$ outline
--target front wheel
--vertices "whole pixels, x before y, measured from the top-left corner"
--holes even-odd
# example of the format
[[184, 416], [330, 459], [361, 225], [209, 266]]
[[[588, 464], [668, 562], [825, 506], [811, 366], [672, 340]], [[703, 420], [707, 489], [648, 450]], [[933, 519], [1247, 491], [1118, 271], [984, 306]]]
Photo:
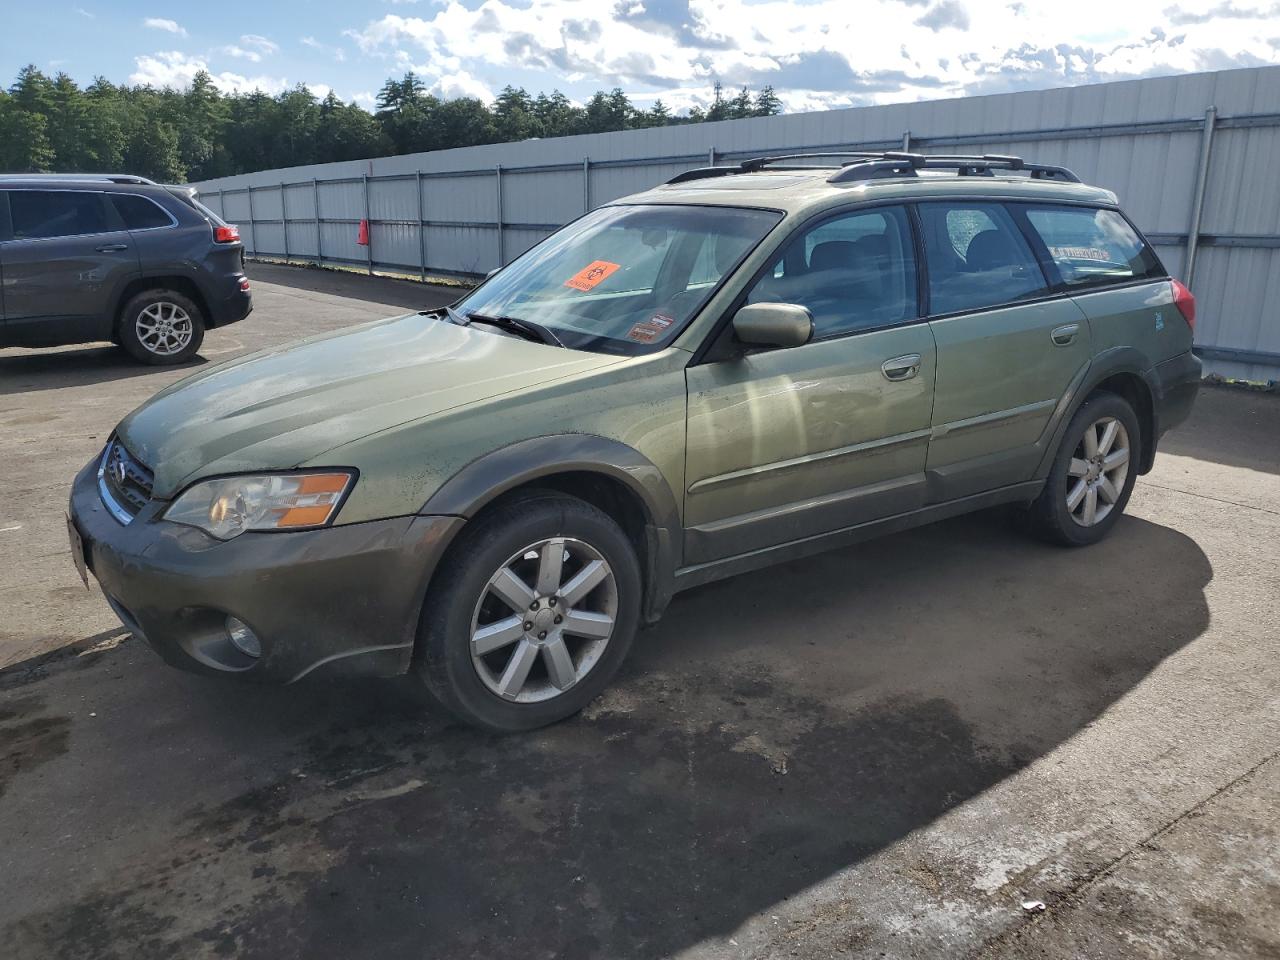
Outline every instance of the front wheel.
[[610, 681], [626, 655], [639, 623], [641, 576], [635, 551], [622, 529], [604, 513], [579, 499], [550, 491], [537, 491], [512, 498], [477, 519], [463, 535], [430, 587], [419, 631], [416, 670], [428, 689], [451, 711], [471, 724], [497, 733], [529, 730], [564, 719], [585, 707]]
[[199, 308], [191, 299], [176, 291], [161, 289], [152, 289], [141, 292], [130, 300], [122, 309], [118, 334], [120, 344], [135, 360], [154, 365], [167, 365], [183, 363], [195, 355], [201, 345], [205, 330], [204, 318]]
[[1052, 541], [1069, 546], [1084, 546], [1101, 540], [1117, 522], [1127, 503], [1136, 479], [1141, 435], [1136, 415], [1126, 399], [1108, 392], [1099, 392], [1085, 402], [1070, 421], [1042, 492], [1027, 512], [1026, 519], [1034, 532]]

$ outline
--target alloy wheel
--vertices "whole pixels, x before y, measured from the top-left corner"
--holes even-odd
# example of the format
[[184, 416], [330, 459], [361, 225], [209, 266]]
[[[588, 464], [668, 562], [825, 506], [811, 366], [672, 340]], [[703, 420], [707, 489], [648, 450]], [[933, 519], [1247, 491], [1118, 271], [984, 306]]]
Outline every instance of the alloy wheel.
[[170, 301], [160, 301], [151, 304], [140, 311], [135, 324], [138, 339], [145, 349], [158, 356], [171, 356], [181, 352], [192, 342], [194, 327], [190, 316], [182, 307]]
[[1074, 452], [1068, 468], [1068, 487], [1065, 503], [1074, 522], [1088, 528], [1102, 522], [1111, 512], [1120, 498], [1128, 474], [1131, 452], [1129, 436], [1123, 424], [1115, 417], [1103, 417], [1087, 427]]
[[599, 661], [612, 636], [618, 611], [618, 589], [613, 571], [606, 559], [592, 546], [575, 538], [554, 537], [535, 542], [510, 557], [489, 579], [473, 612], [470, 642], [471, 659], [481, 681], [492, 692], [506, 700], [521, 703], [535, 703], [557, 697], [581, 681]]

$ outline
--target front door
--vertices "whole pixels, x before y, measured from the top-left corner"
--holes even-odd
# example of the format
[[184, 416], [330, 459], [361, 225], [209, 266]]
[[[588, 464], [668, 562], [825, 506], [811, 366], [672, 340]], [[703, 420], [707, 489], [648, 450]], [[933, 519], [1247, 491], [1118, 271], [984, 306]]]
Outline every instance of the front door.
[[938, 350], [932, 442], [927, 456], [931, 503], [952, 500], [1030, 479], [1044, 452], [1039, 442], [1049, 429], [1055, 408], [1074, 378], [1088, 366], [1091, 355], [1089, 322], [1078, 306], [1066, 297], [1048, 298], [1049, 286], [1041, 266], [1010, 210], [1000, 203], [964, 201], [931, 202], [919, 204], [926, 254], [932, 330]]
[[807, 307], [815, 320], [814, 341], [800, 347], [751, 352], [691, 367], [687, 372], [688, 402], [685, 562], [692, 565], [755, 551], [911, 510], [924, 504], [924, 472], [932, 406], [935, 352], [929, 325], [918, 320], [915, 264], [909, 219], [901, 207], [877, 207], [836, 216], [801, 232], [749, 292], [747, 302], [789, 302]]
[[140, 269], [132, 236], [117, 225], [102, 193], [90, 191], [13, 189], [8, 191], [12, 229], [0, 252], [4, 265], [5, 339], [11, 343], [36, 346], [110, 338], [113, 297]]

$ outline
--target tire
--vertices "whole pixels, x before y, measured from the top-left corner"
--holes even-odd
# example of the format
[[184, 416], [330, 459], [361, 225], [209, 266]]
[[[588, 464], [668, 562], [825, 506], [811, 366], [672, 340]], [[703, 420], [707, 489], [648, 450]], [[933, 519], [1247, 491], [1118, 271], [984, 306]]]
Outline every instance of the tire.
[[[434, 697], [463, 721], [491, 732], [506, 733], [536, 729], [578, 713], [606, 687], [624, 660], [638, 627], [642, 585], [639, 562], [627, 536], [611, 518], [587, 502], [553, 491], [533, 491], [512, 497], [483, 514], [464, 530], [429, 587], [418, 632], [414, 670]], [[500, 576], [506, 569], [525, 589]], [[602, 635], [609, 617], [613, 620], [607, 636]], [[560, 556], [559, 576], [554, 568], [555, 556]], [[518, 686], [520, 667], [528, 664]]]
[[[1118, 521], [1129, 499], [1137, 474], [1141, 451], [1141, 434], [1136, 414], [1126, 400], [1113, 393], [1101, 391], [1089, 397], [1070, 420], [1043, 490], [1023, 517], [1031, 532], [1052, 542], [1073, 547], [1093, 544], [1105, 537]], [[1095, 441], [1093, 455], [1086, 447], [1090, 430]], [[1089, 501], [1092, 497], [1094, 501], [1092, 516]], [[1110, 433], [1112, 423], [1117, 424], [1115, 431]], [[1118, 456], [1124, 450], [1128, 457]]]
[[121, 311], [118, 333], [119, 343], [135, 360], [152, 365], [171, 365], [188, 362], [201, 347], [205, 331], [205, 320], [199, 307], [188, 297], [176, 291], [157, 288], [141, 292], [128, 301]]

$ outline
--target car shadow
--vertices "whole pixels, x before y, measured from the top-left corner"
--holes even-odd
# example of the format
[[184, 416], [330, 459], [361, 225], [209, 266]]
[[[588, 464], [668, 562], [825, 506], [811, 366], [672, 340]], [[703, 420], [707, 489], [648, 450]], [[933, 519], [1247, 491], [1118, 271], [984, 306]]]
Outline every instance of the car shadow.
[[1160, 452], [1280, 475], [1280, 393], [1205, 383], [1200, 387], [1191, 417], [1194, 428], [1176, 428], [1162, 437], [1159, 446]]
[[153, 376], [167, 381], [195, 370], [208, 361], [199, 354], [188, 362], [174, 366], [152, 366], [136, 362], [117, 346], [104, 344], [69, 348], [0, 352], [0, 396], [31, 393], [37, 391], [69, 388]]
[[[172, 956], [201, 951], [241, 957], [656, 957], [732, 932], [749, 918], [862, 860], [997, 784], [1076, 734], [1207, 627], [1210, 563], [1195, 542], [1174, 530], [1126, 516], [1107, 541], [1086, 550], [1062, 550], [1023, 539], [989, 514], [960, 519], [704, 587], [677, 598], [660, 626], [641, 634], [622, 677], [579, 717], [534, 734], [497, 738], [460, 726], [425, 705], [412, 679], [303, 685], [282, 690], [219, 682], [167, 670], [136, 643], [0, 673], [0, 722], [62, 725], [0, 789], [1, 828], [15, 874], [0, 904], [0, 930], [11, 956]], [[66, 883], [41, 892], [28, 885], [65, 876]], [[54, 843], [69, 828], [75, 843]]]

